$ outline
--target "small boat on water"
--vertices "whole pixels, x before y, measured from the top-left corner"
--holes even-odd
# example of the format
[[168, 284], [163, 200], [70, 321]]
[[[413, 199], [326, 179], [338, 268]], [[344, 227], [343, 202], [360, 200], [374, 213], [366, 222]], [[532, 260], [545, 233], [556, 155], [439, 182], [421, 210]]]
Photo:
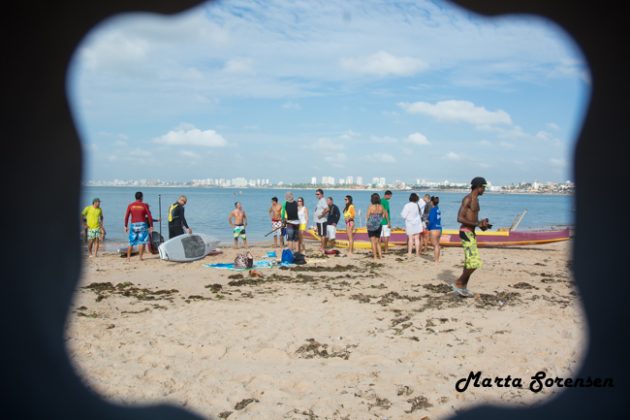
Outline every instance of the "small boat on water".
[[[522, 246], [551, 243], [569, 240], [571, 236], [571, 231], [568, 227], [564, 229], [534, 230], [513, 231], [515, 230], [476, 231], [478, 247], [501, 247]], [[459, 236], [459, 231], [454, 229], [444, 229], [440, 241], [440, 246], [461, 246], [461, 242]], [[358, 249], [369, 249], [371, 246], [366, 228], [357, 228], [354, 232], [354, 246]], [[389, 241], [390, 246], [407, 246], [407, 236], [404, 229], [400, 228], [393, 228], [391, 234]], [[348, 247], [348, 238], [346, 230], [339, 229], [336, 233], [336, 246], [343, 248]], [[320, 237], [315, 229], [309, 229], [305, 231], [305, 237], [309, 239], [320, 240]]]

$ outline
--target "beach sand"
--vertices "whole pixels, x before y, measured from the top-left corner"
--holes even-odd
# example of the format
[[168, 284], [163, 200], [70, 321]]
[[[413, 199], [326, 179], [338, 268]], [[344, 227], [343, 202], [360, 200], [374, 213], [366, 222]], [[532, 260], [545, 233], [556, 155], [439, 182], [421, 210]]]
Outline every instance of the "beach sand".
[[[523, 248], [479, 250], [485, 265], [473, 275], [468, 288], [477, 294], [473, 299], [455, 296], [448, 285], [461, 273], [463, 256], [461, 248], [445, 248], [440, 266], [434, 264], [431, 256], [408, 259], [402, 251], [391, 252], [375, 264], [366, 252], [348, 256], [324, 257], [315, 253], [316, 244], [310, 244], [306, 265], [288, 269], [273, 268], [256, 270], [265, 277], [203, 267], [207, 263], [234, 261], [235, 250], [225, 248], [223, 254], [184, 264], [162, 261], [150, 254], [143, 263], [134, 256], [129, 264], [115, 254], [86, 259], [83, 276], [77, 290], [67, 327], [67, 345], [70, 357], [86, 384], [110, 400], [130, 405], [164, 401], [185, 407], [205, 417], [237, 419], [357, 419], [376, 418], [399, 419], [444, 418], [466, 408], [487, 402], [520, 406], [544, 402], [563, 389], [551, 386], [536, 394], [528, 388], [531, 376], [542, 370], [549, 376], [571, 377], [581, 361], [587, 337], [586, 324], [570, 272], [570, 242]], [[524, 387], [472, 387], [458, 393], [454, 384], [472, 372], [482, 371], [482, 377], [521, 377]], [[258, 260], [272, 248], [260, 246], [251, 249]]]

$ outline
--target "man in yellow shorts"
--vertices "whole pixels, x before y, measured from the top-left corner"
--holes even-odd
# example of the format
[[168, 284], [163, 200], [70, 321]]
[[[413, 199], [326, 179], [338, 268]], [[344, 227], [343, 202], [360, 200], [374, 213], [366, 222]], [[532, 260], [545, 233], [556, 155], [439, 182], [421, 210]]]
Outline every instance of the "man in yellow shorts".
[[84, 229], [87, 229], [88, 253], [88, 257], [96, 257], [99, 249], [100, 241], [103, 239], [105, 232], [103, 225], [103, 213], [100, 207], [100, 198], [94, 198], [91, 206], [86, 206], [82, 212], [82, 222]]
[[479, 221], [478, 217], [480, 209], [478, 197], [484, 194], [487, 183], [485, 179], [481, 177], [476, 177], [471, 182], [471, 192], [463, 198], [458, 213], [457, 219], [460, 224], [459, 234], [464, 252], [464, 266], [463, 273], [452, 286], [453, 290], [462, 297], [474, 297], [473, 293], [466, 288], [471, 275], [474, 271], [482, 266], [482, 262], [478, 250], [475, 232], [475, 228], [478, 227], [484, 231], [491, 227], [487, 218]]

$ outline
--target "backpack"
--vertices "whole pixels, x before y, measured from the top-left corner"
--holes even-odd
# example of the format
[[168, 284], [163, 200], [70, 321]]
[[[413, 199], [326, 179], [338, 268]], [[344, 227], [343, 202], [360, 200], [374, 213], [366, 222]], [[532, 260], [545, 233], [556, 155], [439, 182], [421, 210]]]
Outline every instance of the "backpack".
[[281, 263], [285, 263], [290, 264], [294, 262], [294, 256], [291, 250], [287, 248], [283, 249], [281, 257]]
[[293, 263], [299, 265], [306, 264], [305, 255], [299, 252], [297, 252], [293, 254]]
[[246, 254], [238, 254], [235, 259], [234, 262], [234, 268], [243, 269], [248, 268], [252, 268], [253, 266], [253, 259], [252, 254], [248, 253]]

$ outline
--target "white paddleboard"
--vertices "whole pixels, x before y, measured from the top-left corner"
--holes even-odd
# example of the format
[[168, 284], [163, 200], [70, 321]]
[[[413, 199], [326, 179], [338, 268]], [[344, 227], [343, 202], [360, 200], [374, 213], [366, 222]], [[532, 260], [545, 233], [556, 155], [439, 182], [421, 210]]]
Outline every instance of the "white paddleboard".
[[209, 235], [198, 233], [180, 235], [161, 244], [158, 249], [160, 258], [164, 260], [180, 262], [186, 262], [201, 259], [216, 249], [220, 241]]

